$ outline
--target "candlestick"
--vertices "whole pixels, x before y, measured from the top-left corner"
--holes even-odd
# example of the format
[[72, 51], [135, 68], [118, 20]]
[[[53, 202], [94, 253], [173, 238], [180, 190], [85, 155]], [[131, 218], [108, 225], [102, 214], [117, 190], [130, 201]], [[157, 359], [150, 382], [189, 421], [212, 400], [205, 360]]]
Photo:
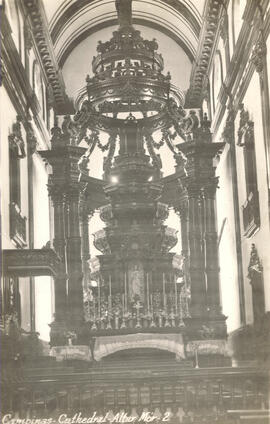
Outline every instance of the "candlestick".
[[165, 283], [165, 275], [163, 272], [163, 301], [164, 311], [166, 308], [166, 298]]
[[185, 297], [184, 295], [185, 299], [185, 304], [186, 308], [185, 315], [186, 317], [190, 317], [189, 310], [188, 298], [187, 294], [186, 285], [185, 288]]
[[178, 310], [178, 298], [177, 289], [176, 276], [174, 276], [175, 292], [175, 310], [177, 312], [175, 312], [177, 316]]
[[108, 302], [109, 312], [111, 312], [112, 306], [112, 295], [111, 280], [111, 275], [109, 275], [109, 291]]
[[95, 308], [96, 306], [95, 297], [93, 297], [93, 312], [94, 322], [96, 318]]
[[100, 290], [100, 279], [98, 279], [98, 315], [100, 319], [101, 313], [101, 305]]
[[183, 303], [182, 299], [183, 297], [180, 291], [179, 300], [179, 327], [185, 327], [185, 325], [183, 319]]
[[111, 298], [112, 294], [111, 279], [111, 275], [109, 275], [109, 295]]
[[199, 347], [195, 346], [195, 368], [198, 369], [199, 368], [198, 359], [198, 348]]
[[96, 318], [95, 305], [96, 301], [95, 303], [95, 296], [93, 299], [93, 323], [91, 329], [93, 330], [97, 330], [96, 322]]
[[149, 294], [149, 276], [147, 272], [146, 276], [147, 282], [147, 312], [149, 315], [150, 309], [150, 308], [149, 301], [150, 303]]
[[125, 292], [125, 306], [124, 308], [126, 312], [127, 310], [127, 273], [125, 272], [124, 276]]

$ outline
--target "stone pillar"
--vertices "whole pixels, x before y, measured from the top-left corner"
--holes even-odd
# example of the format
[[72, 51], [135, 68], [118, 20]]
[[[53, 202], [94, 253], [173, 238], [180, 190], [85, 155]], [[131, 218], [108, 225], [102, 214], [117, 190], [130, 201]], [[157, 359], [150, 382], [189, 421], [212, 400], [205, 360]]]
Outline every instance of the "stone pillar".
[[214, 178], [210, 179], [203, 189], [204, 219], [205, 226], [204, 230], [204, 242], [205, 266], [207, 286], [207, 303], [209, 314], [213, 317], [221, 313], [219, 283], [218, 247], [216, 224], [216, 216], [215, 201], [218, 178]]
[[199, 328], [203, 322], [208, 322], [212, 332], [212, 336], [223, 338], [226, 333], [226, 327], [224, 323], [225, 318], [219, 313], [218, 247], [217, 242], [215, 208], [215, 192], [217, 184], [217, 180], [215, 177], [215, 167], [212, 160], [223, 151], [224, 143], [213, 143], [210, 128], [210, 122], [205, 115], [201, 121], [201, 126], [193, 131], [192, 139], [178, 145], [181, 153], [185, 156], [186, 160], [184, 167], [186, 175], [181, 178], [182, 182], [186, 189], [188, 200], [188, 218], [189, 266], [191, 301], [190, 310], [194, 332], [192, 337], [201, 337], [201, 331]]
[[224, 142], [228, 143], [230, 147], [229, 151], [231, 164], [231, 174], [232, 184], [233, 200], [234, 198], [233, 204], [235, 220], [234, 219], [235, 230], [236, 250], [235, 254], [237, 259], [238, 279], [239, 298], [240, 318], [242, 325], [246, 324], [245, 302], [244, 283], [244, 278], [242, 264], [241, 234], [240, 217], [239, 193], [238, 192], [238, 172], [236, 160], [235, 123], [235, 118], [236, 112], [234, 111], [232, 103], [229, 103], [228, 108], [228, 112], [225, 125], [223, 130], [222, 137]]
[[202, 238], [200, 220], [200, 202], [201, 193], [199, 184], [193, 182], [187, 185], [188, 201], [188, 233], [189, 255], [189, 269], [190, 279], [191, 301], [191, 316], [194, 317], [205, 316], [206, 312], [206, 288], [204, 268], [204, 262], [202, 252]]
[[[57, 252], [61, 256], [62, 262], [61, 268], [55, 280], [55, 303], [56, 321], [52, 324], [51, 343], [54, 345], [62, 345], [67, 343], [66, 335], [67, 331], [75, 332], [77, 337], [77, 342], [81, 342], [84, 329], [82, 324], [84, 319], [83, 300], [82, 277], [81, 247], [79, 213], [79, 200], [82, 183], [78, 182], [80, 173], [78, 166], [78, 162], [87, 149], [77, 146], [73, 138], [73, 133], [68, 131], [68, 117], [64, 122], [61, 130], [56, 124], [52, 130], [51, 149], [44, 151], [38, 151], [44, 160], [52, 166], [52, 172], [49, 178], [49, 190], [54, 206], [54, 227], [55, 235], [54, 246]], [[63, 331], [58, 331], [59, 323], [64, 322]], [[56, 332], [60, 333], [61, 340], [55, 336]]]
[[51, 325], [51, 343], [54, 345], [62, 345], [66, 343], [65, 335], [65, 331], [67, 308], [67, 285], [66, 264], [65, 241], [64, 212], [64, 197], [62, 193], [49, 187], [54, 209], [54, 236], [53, 245], [55, 250], [60, 257], [61, 261], [57, 275], [54, 280], [55, 296], [55, 316], [54, 321]]
[[83, 276], [82, 271], [81, 248], [80, 226], [79, 213], [79, 203], [80, 189], [79, 184], [69, 187], [69, 188], [66, 194], [67, 214], [68, 221], [67, 224], [67, 245], [66, 249], [67, 261], [68, 287], [68, 309], [69, 313], [68, 316], [71, 327], [74, 326], [83, 321], [84, 314], [83, 313], [83, 295], [82, 278]]

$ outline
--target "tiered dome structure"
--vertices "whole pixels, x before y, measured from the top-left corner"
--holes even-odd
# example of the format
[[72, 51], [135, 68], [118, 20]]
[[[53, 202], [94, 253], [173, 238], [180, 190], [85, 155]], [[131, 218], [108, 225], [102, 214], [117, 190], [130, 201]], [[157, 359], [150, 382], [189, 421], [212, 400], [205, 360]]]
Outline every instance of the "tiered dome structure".
[[[110, 41], [97, 45], [98, 56], [93, 59], [93, 78], [87, 77], [88, 102], [101, 121], [111, 122], [111, 127], [106, 130], [112, 134], [109, 153], [105, 161], [105, 179], [107, 183], [104, 190], [109, 202], [101, 209], [100, 216], [106, 224], [106, 228], [94, 234], [94, 245], [103, 254], [92, 260], [92, 280], [97, 280], [97, 288], [92, 290], [94, 297], [88, 304], [88, 318], [94, 327], [102, 328], [102, 322], [109, 313], [112, 319], [108, 324], [118, 326], [115, 320], [116, 315], [121, 318], [122, 327], [147, 328], [165, 325], [170, 326], [168, 318], [171, 313], [175, 325], [183, 322], [180, 313], [180, 287], [175, 280], [183, 274], [180, 268], [181, 258], [174, 260], [175, 254], [169, 252], [177, 242], [177, 231], [163, 224], [168, 216], [168, 205], [159, 202], [163, 187], [159, 180], [161, 175], [161, 161], [149, 140], [152, 133], [163, 125], [161, 117], [166, 111], [170, 89], [170, 75], [163, 76], [163, 57], [157, 53], [157, 41], [144, 40], [138, 31], [133, 28], [131, 22], [131, 1], [118, 1], [119, 28]], [[119, 154], [114, 158], [114, 151], [117, 135], [119, 139]]]

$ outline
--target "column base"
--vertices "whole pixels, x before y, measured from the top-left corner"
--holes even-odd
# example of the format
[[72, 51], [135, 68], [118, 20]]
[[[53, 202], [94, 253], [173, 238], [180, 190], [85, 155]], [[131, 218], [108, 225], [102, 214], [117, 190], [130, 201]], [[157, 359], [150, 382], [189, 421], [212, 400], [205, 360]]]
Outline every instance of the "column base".
[[206, 306], [206, 305], [199, 304], [199, 302], [196, 302], [196, 304], [193, 304], [191, 303], [189, 310], [191, 317], [195, 319], [200, 319], [208, 316], [208, 312]]
[[208, 308], [208, 317], [209, 315], [210, 319], [213, 319], [218, 318], [219, 320], [219, 317], [223, 316], [222, 313], [221, 306], [219, 305], [213, 305]]
[[50, 336], [50, 346], [63, 346], [72, 344], [73, 345], [88, 345], [89, 341], [89, 329], [85, 322], [82, 320], [75, 322], [70, 322], [69, 320], [63, 321], [65, 320], [59, 321], [55, 320], [54, 322], [50, 324], [51, 329]]
[[62, 346], [67, 344], [68, 342], [66, 335], [67, 334], [67, 330], [66, 323], [63, 321], [55, 321], [50, 324], [49, 325], [51, 329], [50, 334], [50, 345], [53, 346]]

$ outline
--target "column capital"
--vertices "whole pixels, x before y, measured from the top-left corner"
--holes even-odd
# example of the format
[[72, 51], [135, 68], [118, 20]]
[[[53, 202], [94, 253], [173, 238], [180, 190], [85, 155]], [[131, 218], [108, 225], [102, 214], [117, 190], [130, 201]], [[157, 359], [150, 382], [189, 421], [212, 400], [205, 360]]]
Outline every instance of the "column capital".
[[62, 185], [54, 184], [49, 181], [48, 185], [48, 189], [49, 195], [50, 196], [52, 200], [54, 205], [63, 203], [65, 202], [65, 198], [63, 189]]
[[201, 181], [197, 181], [191, 180], [190, 182], [188, 178], [185, 182], [188, 198], [199, 198], [201, 194]]
[[204, 184], [203, 190], [203, 194], [205, 198], [214, 198], [218, 187], [219, 177], [214, 177], [210, 179]]
[[81, 193], [81, 187], [80, 183], [75, 182], [73, 183], [67, 184], [64, 188], [65, 199], [69, 201], [74, 201], [79, 202]]

